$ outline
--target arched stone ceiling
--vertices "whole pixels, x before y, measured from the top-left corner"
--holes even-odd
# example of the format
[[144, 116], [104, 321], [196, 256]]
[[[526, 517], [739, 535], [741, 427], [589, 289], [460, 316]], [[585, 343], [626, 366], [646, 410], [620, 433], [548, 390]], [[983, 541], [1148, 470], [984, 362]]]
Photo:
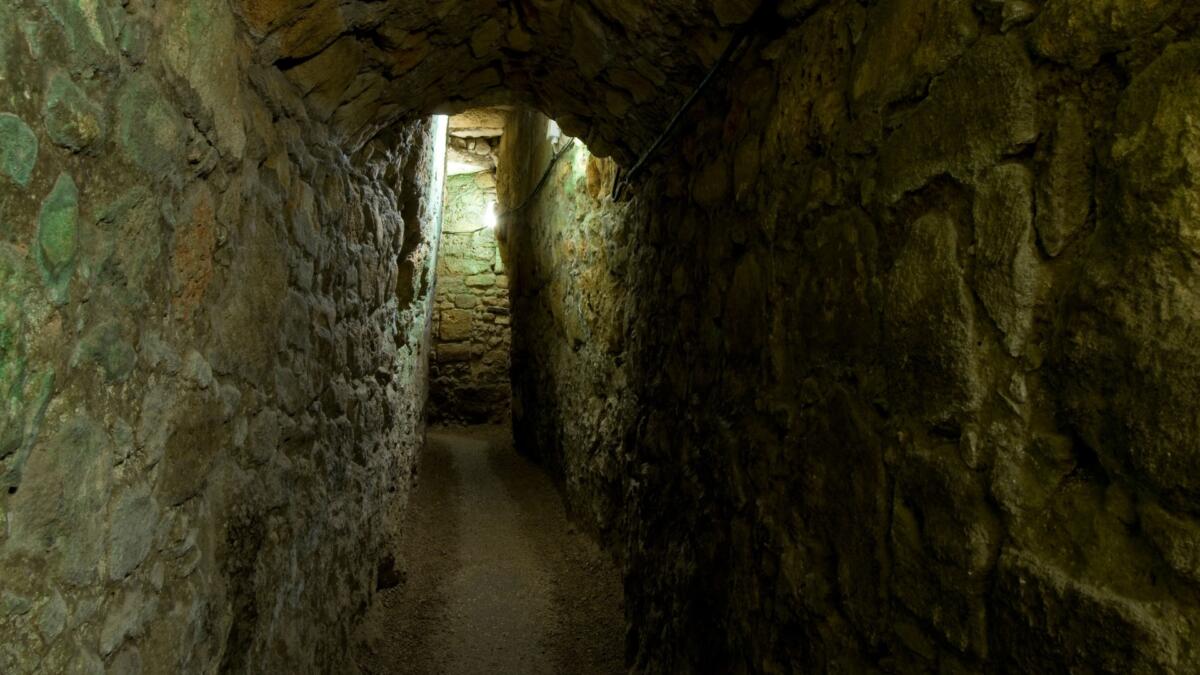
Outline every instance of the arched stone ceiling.
[[[348, 143], [361, 142], [397, 120], [437, 112], [455, 112], [477, 105], [515, 103], [533, 106], [559, 121], [566, 133], [584, 139], [594, 152], [627, 161], [650, 144], [682, 100], [694, 88], [727, 45], [737, 25], [752, 17], [761, 0], [232, 0], [257, 44], [258, 59], [279, 68], [301, 89], [312, 115], [331, 122]], [[816, 0], [793, 0], [792, 5], [814, 5]]]

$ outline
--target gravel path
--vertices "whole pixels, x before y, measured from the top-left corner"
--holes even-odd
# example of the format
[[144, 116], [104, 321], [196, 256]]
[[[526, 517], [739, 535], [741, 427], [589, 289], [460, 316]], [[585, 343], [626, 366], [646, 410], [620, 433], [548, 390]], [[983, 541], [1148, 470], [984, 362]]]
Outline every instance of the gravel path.
[[539, 468], [514, 452], [507, 428], [475, 427], [467, 429], [431, 428], [422, 460], [420, 479], [401, 538], [399, 554], [405, 580], [398, 587], [381, 592], [356, 633], [356, 662], [362, 673], [373, 675], [537, 675], [567, 673], [574, 675], [611, 675], [623, 672], [623, 623], [619, 574], [609, 558], [569, 524], [555, 486]]

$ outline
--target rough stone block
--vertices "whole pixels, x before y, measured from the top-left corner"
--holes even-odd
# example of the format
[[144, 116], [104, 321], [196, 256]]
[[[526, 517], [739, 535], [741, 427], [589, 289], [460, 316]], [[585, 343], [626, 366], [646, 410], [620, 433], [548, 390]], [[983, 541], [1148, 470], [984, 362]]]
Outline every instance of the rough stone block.
[[139, 486], [123, 493], [114, 507], [111, 519], [108, 553], [109, 577], [114, 580], [123, 579], [145, 560], [151, 549], [157, 529], [159, 511], [147, 487]]
[[1056, 670], [1065, 662], [1106, 672], [1179, 672], [1189, 651], [1188, 623], [1165, 602], [1124, 597], [1110, 590], [1081, 581], [1067, 572], [1029, 553], [1010, 549], [1003, 553], [998, 566], [995, 597], [998, 607], [994, 644], [1000, 659], [1017, 672], [1044, 672]]
[[453, 306], [460, 309], [472, 309], [479, 305], [479, 299], [473, 295], [462, 294], [454, 296]]
[[1175, 572], [1194, 583], [1200, 583], [1200, 524], [1193, 518], [1187, 518], [1170, 513], [1156, 504], [1146, 502], [1140, 509], [1140, 521], [1143, 530], [1166, 561]]
[[63, 173], [57, 180], [53, 190], [43, 203], [38, 221], [38, 259], [45, 281], [51, 288], [58, 302], [65, 302], [66, 288], [74, 271], [74, 266], [78, 244], [79, 194], [75, 183], [70, 175]]
[[886, 294], [884, 319], [885, 337], [893, 377], [892, 389], [895, 401], [930, 420], [943, 420], [956, 414], [976, 408], [982, 400], [983, 392], [979, 377], [978, 356], [975, 347], [974, 305], [957, 258], [958, 245], [957, 226], [945, 213], [933, 212], [920, 218], [912, 225], [909, 237], [884, 285]]
[[104, 4], [99, 0], [39, 0], [62, 27], [71, 50], [72, 62], [77, 70], [83, 70], [99, 68], [105, 69], [111, 65], [116, 54], [113, 24]]
[[25, 187], [29, 185], [38, 155], [38, 140], [31, 128], [20, 118], [10, 113], [0, 113], [0, 171], [19, 186]]
[[1182, 0], [1047, 0], [1031, 27], [1033, 47], [1043, 56], [1084, 69], [1094, 66], [1103, 55], [1128, 49], [1131, 42], [1156, 30], [1179, 8]]
[[1050, 145], [1049, 160], [1039, 180], [1037, 200], [1037, 227], [1042, 247], [1049, 256], [1057, 257], [1083, 228], [1090, 214], [1092, 197], [1092, 148], [1079, 103], [1069, 102], [1061, 107]]
[[1024, 165], [1010, 163], [1000, 165], [985, 173], [979, 183], [973, 208], [976, 232], [976, 250], [978, 265], [976, 272], [975, 288], [989, 315], [1001, 330], [1005, 347], [1011, 355], [1018, 356], [1024, 348], [1033, 326], [1033, 313], [1040, 284], [1040, 270], [1033, 230], [1033, 176]]
[[885, 0], [874, 5], [868, 14], [866, 31], [861, 42], [863, 47], [857, 56], [852, 91], [854, 99], [864, 105], [879, 108], [914, 94], [933, 76], [945, 70], [978, 37], [979, 27], [970, 4], [953, 0]]
[[159, 175], [181, 159], [185, 135], [184, 121], [178, 112], [165, 97], [159, 84], [146, 73], [142, 72], [131, 78], [118, 95], [117, 114], [120, 142], [123, 149], [135, 164], [150, 174]]
[[107, 436], [99, 425], [84, 416], [65, 420], [53, 437], [39, 444], [31, 453], [22, 478], [9, 503], [10, 537], [4, 544], [12, 551], [20, 551], [40, 557], [50, 553], [57, 562], [53, 569], [57, 576], [70, 584], [83, 585], [96, 582], [104, 541], [104, 518], [112, 482], [112, 453]]
[[487, 260], [482, 260], [462, 259], [446, 259], [446, 270], [449, 274], [460, 277], [467, 277], [484, 273], [490, 270], [492, 264]]
[[469, 339], [472, 334], [472, 325], [473, 315], [472, 311], [455, 309], [446, 311], [441, 314], [439, 328], [439, 336], [441, 340], [449, 342], [456, 342]]
[[1169, 507], [1195, 513], [1200, 492], [1200, 466], [1194, 461], [1200, 432], [1200, 412], [1194, 404], [1200, 373], [1200, 346], [1194, 338], [1200, 328], [1200, 274], [1192, 264], [1181, 264], [1181, 251], [1193, 256], [1200, 251], [1200, 137], [1194, 121], [1200, 116], [1200, 75], [1194, 67], [1200, 57], [1200, 42], [1172, 46], [1134, 80], [1120, 108], [1113, 152], [1119, 210], [1110, 211], [1104, 224], [1122, 243], [1117, 251], [1095, 250], [1082, 267], [1080, 282], [1068, 301], [1059, 353], [1055, 357], [1071, 424], [1114, 473], [1131, 472], [1131, 479], [1154, 488]]
[[104, 110], [87, 96], [69, 77], [62, 73], [57, 73], [51, 80], [46, 99], [44, 113], [47, 133], [56, 144], [75, 151], [84, 150], [105, 136], [107, 125], [107, 119]]
[[878, 190], [885, 201], [894, 202], [906, 193], [919, 189], [935, 176], [947, 173], [967, 183], [1004, 156], [1036, 140], [1038, 132], [1035, 101], [1036, 91], [1030, 60], [1015, 38], [987, 37], [980, 40], [946, 73], [931, 84], [929, 95], [884, 142], [880, 150]]
[[473, 345], [459, 343], [457, 344], [443, 344], [438, 346], [436, 352], [438, 361], [442, 363], [452, 363], [465, 362], [470, 360], [473, 354]]
[[1200, 114], [1200, 75], [1194, 67], [1200, 57], [1200, 40], [1171, 46], [1135, 79], [1122, 99], [1116, 125], [1116, 138], [1112, 151], [1119, 177], [1121, 221], [1115, 224], [1122, 233], [1137, 237], [1143, 229], [1155, 236], [1155, 244], [1182, 245], [1194, 253], [1200, 253], [1200, 134], [1195, 121]]

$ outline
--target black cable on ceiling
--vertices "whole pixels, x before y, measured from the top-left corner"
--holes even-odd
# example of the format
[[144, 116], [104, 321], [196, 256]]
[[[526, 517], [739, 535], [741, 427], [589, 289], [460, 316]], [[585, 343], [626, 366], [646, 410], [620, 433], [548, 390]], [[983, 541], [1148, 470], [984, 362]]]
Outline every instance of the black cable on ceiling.
[[575, 146], [575, 138], [567, 137], [570, 139], [552, 157], [536, 186], [517, 208], [506, 210], [500, 217], [502, 219], [521, 212], [534, 200], [546, 184], [553, 170], [562, 156], [568, 151]]
[[705, 76], [676, 112], [662, 132], [628, 172], [622, 175], [620, 169], [614, 183], [612, 195], [613, 202], [619, 200], [633, 179], [644, 169], [648, 162], [661, 148], [680, 123], [685, 115], [715, 78], [718, 73], [732, 58], [737, 51], [751, 35], [755, 26], [775, 7], [773, 2], [763, 2], [749, 20], [740, 25], [724, 51]]

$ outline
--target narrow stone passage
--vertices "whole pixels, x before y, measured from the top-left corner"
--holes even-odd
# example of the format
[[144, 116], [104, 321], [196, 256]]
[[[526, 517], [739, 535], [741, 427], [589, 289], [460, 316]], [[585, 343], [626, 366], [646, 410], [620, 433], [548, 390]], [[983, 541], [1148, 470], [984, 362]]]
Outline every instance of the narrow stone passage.
[[421, 475], [399, 544], [404, 579], [397, 587], [381, 592], [357, 633], [357, 666], [370, 675], [417, 674], [606, 674], [623, 672], [622, 647], [623, 626], [620, 575], [606, 555], [568, 523], [559, 495], [548, 476], [514, 451], [507, 428], [496, 426], [430, 430], [421, 464]]

